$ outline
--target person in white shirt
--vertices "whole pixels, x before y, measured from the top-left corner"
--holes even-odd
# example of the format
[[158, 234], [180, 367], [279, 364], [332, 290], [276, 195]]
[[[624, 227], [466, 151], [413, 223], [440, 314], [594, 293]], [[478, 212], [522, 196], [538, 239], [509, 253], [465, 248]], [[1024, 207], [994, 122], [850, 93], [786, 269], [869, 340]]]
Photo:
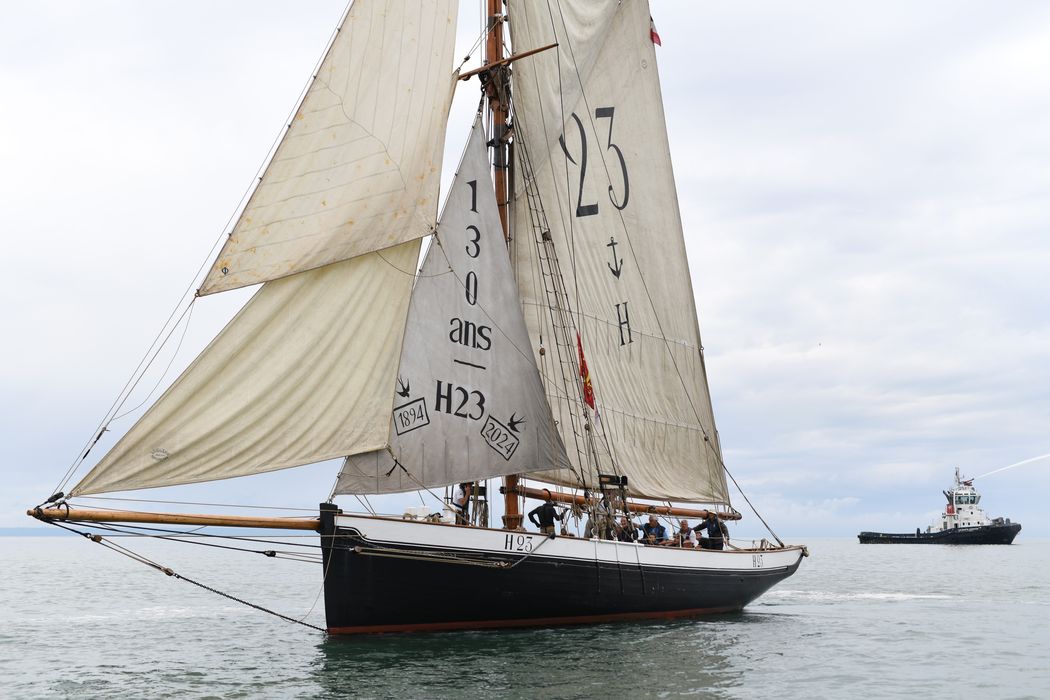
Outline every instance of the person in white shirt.
[[452, 505], [456, 515], [456, 524], [465, 525], [469, 525], [469, 504], [472, 483], [462, 483], [455, 486], [452, 497]]
[[694, 531], [689, 525], [688, 520], [680, 520], [680, 530], [667, 540], [661, 543], [666, 546], [676, 546], [684, 548], [695, 548], [697, 545], [697, 539]]

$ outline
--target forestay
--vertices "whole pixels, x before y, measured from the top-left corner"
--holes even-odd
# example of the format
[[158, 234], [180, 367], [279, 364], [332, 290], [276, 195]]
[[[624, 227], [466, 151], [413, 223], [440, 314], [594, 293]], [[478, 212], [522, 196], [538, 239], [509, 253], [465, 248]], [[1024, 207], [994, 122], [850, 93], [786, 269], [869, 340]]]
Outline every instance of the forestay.
[[209, 294], [287, 276], [429, 235], [435, 222], [445, 127], [455, 81], [452, 70], [458, 0], [421, 0], [417, 2], [384, 2], [380, 0], [355, 0], [268, 167], [198, 292]]
[[[728, 503], [728, 495], [710, 400], [666, 132], [648, 5], [639, 0], [578, 3], [509, 1], [513, 49], [518, 52], [556, 42], [560, 46], [514, 64], [515, 134], [520, 143], [514, 220], [514, 259], [529, 331], [536, 351], [545, 342], [547, 354], [539, 359], [548, 396], [573, 460], [581, 470], [588, 464], [579, 427], [584, 417], [591, 421], [602, 447], [605, 434], [615, 467], [628, 476], [632, 495], [671, 500]], [[596, 395], [599, 418], [595, 421], [572, 382], [561, 382], [553, 363], [566, 363], [577, 348], [571, 329], [556, 333], [547, 307], [550, 286], [541, 240], [544, 221], [524, 192], [531, 164]], [[566, 470], [538, 475], [554, 483], [577, 486], [577, 478]]]
[[413, 291], [397, 379], [384, 389], [396, 397], [389, 419], [389, 444], [380, 450], [347, 458], [333, 493], [380, 493], [412, 490], [566, 465], [565, 452], [549, 411], [523, 319], [489, 175], [484, 131], [477, 122]]
[[266, 284], [138, 422], [73, 490], [71, 496], [214, 480], [275, 470], [376, 449], [386, 444], [391, 398], [389, 388], [394, 379], [419, 245], [418, 240]]

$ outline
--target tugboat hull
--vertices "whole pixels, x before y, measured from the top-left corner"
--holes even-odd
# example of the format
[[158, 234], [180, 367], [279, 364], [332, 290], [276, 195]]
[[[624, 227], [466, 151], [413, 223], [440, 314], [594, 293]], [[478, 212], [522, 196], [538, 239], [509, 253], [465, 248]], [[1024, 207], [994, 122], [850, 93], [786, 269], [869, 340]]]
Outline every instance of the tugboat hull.
[[966, 528], [955, 528], [925, 533], [904, 534], [894, 533], [861, 532], [858, 537], [861, 544], [941, 544], [964, 545], [989, 544], [1011, 544], [1021, 529], [1021, 525], [1017, 523], [981, 526]]
[[759, 551], [697, 551], [564, 537], [551, 538], [536, 534], [343, 515], [329, 535], [325, 537], [325, 600], [328, 632], [334, 634], [539, 626], [653, 618], [668, 618], [737, 611], [796, 570], [805, 551], [800, 547]]

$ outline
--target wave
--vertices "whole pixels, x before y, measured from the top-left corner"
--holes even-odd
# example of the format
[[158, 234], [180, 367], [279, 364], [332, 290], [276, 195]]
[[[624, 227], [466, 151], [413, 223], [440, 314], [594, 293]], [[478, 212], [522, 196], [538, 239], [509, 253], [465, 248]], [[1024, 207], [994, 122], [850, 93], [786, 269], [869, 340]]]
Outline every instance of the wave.
[[898, 592], [841, 592], [810, 590], [776, 589], [765, 594], [763, 600], [775, 601], [779, 599], [784, 600], [802, 600], [818, 602], [833, 601], [837, 602], [852, 600], [903, 601], [916, 600], [945, 600], [958, 599], [958, 596], [943, 594], [925, 594]]

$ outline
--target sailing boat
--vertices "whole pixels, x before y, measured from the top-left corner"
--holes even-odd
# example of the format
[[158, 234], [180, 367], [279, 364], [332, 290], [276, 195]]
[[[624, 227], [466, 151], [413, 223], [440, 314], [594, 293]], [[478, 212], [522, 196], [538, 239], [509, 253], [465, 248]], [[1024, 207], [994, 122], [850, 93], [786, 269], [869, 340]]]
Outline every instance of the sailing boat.
[[[66, 494], [59, 492], [29, 514], [55, 523], [152, 522], [304, 529], [319, 531], [328, 633], [345, 633], [523, 626], [692, 615], [739, 610], [797, 569], [807, 549], [773, 540], [722, 549], [660, 546], [607, 538], [613, 514], [740, 519], [732, 507], [707, 381], [668, 146], [648, 3], [640, 0], [536, 3], [489, 0], [486, 63], [468, 74], [452, 71], [456, 1], [434, 0], [409, 4], [356, 0], [349, 9], [288, 129], [199, 289], [198, 297], [260, 283], [250, 301], [129, 431]], [[342, 457], [334, 487], [317, 518], [249, 518], [98, 511], [77, 506], [76, 497], [225, 479], [309, 464]], [[490, 116], [480, 109], [440, 216], [436, 216], [444, 134], [454, 85], [477, 75]], [[343, 511], [333, 498], [442, 489], [460, 483], [472, 506], [456, 519], [414, 508], [395, 516]], [[546, 497], [594, 520], [591, 537], [529, 532], [522, 527], [524, 499], [544, 494], [524, 479], [547, 485]], [[501, 477], [505, 504], [502, 527], [488, 527], [486, 480]], [[509, 25], [512, 54], [504, 57], [504, 25]], [[417, 271], [422, 237], [431, 242]]]

